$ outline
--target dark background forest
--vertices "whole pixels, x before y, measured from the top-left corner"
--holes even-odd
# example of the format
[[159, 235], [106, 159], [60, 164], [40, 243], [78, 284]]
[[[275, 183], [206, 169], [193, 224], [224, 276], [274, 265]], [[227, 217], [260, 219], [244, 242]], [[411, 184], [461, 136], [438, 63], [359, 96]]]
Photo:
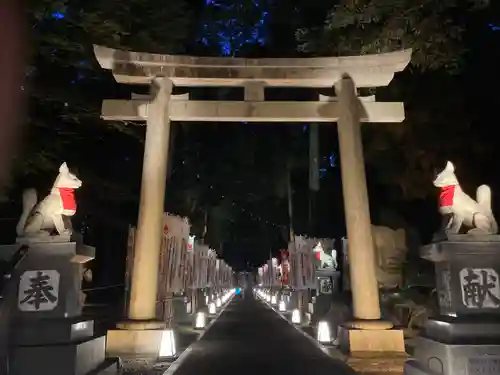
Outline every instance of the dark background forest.
[[[72, 0], [30, 0], [27, 5], [30, 52], [23, 89], [26, 98], [22, 137], [13, 162], [12, 179], [1, 197], [1, 214], [4, 230], [3, 241], [11, 241], [19, 214], [21, 190], [33, 186], [41, 193], [49, 190], [62, 160], [85, 182], [78, 192], [79, 209], [74, 224], [84, 235], [86, 242], [97, 247], [98, 260], [95, 266], [96, 283], [111, 284], [122, 280], [128, 227], [136, 222], [139, 196], [145, 126], [130, 122], [104, 122], [99, 118], [101, 101], [107, 98], [125, 98], [145, 88], [117, 86], [110, 73], [100, 69], [93, 55], [92, 44], [145, 52], [250, 57], [334, 56], [379, 53], [413, 48], [412, 62], [405, 72], [397, 75], [389, 87], [375, 90], [378, 101], [404, 101], [407, 119], [401, 124], [363, 124], [363, 138], [373, 224], [405, 228], [426, 243], [440, 221], [436, 208], [436, 192], [431, 183], [434, 171], [452, 159], [463, 188], [472, 195], [479, 184], [488, 183], [494, 192], [500, 191], [500, 180], [496, 174], [500, 152], [495, 111], [500, 107], [500, 94], [495, 84], [500, 82], [500, 2], [457, 0], [307, 0], [243, 0], [235, 4], [228, 0]], [[309, 133], [314, 124], [174, 123], [172, 129], [165, 210], [191, 219], [193, 233], [200, 237], [206, 224], [207, 230], [204, 240], [237, 269], [261, 264], [273, 253], [287, 245], [289, 229], [288, 180], [292, 191], [294, 233], [339, 238], [345, 234], [336, 124], [319, 124], [319, 156], [317, 164], [309, 162]], [[302, 100], [309, 95], [302, 90], [276, 89], [272, 95], [283, 100]], [[231, 89], [216, 92], [202, 91], [201, 95], [231, 99]], [[310, 188], [310, 174], [319, 174], [319, 190]], [[495, 212], [500, 206], [494, 194]]]

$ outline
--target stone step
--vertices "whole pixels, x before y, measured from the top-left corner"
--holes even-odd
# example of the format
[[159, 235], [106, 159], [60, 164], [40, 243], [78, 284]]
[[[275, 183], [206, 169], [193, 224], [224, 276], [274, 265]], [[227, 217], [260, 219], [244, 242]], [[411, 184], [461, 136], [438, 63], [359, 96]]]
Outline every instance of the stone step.
[[108, 358], [98, 367], [94, 370], [86, 374], [87, 375], [114, 375], [119, 374], [122, 366], [121, 367], [121, 362], [119, 358], [115, 357], [113, 358]]

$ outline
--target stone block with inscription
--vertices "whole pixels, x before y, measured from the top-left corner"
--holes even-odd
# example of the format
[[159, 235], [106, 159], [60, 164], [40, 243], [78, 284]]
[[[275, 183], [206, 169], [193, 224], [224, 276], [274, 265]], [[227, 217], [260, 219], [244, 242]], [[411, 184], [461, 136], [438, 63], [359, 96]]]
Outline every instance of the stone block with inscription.
[[444, 375], [467, 374], [500, 374], [500, 236], [495, 235], [477, 236], [469, 235], [449, 235], [446, 240], [421, 247], [421, 257], [435, 263], [436, 283], [440, 312], [439, 316], [429, 319], [424, 326], [418, 339], [413, 359], [405, 364], [405, 375], [440, 373]]
[[84, 374], [97, 371], [105, 364], [105, 336], [95, 336], [93, 321], [82, 318], [83, 301], [81, 291], [81, 286], [84, 263], [94, 258], [95, 249], [59, 236], [51, 236], [32, 239], [20, 238], [16, 244], [0, 246], [0, 260], [8, 260], [22, 244], [28, 247], [25, 257], [11, 273], [11, 282], [18, 286], [14, 300], [9, 303], [12, 307], [10, 329], [11, 329], [10, 374], [25, 375], [36, 373], [59, 374]]
[[480, 314], [491, 314], [500, 315], [500, 236], [483, 236], [479, 237], [467, 235], [452, 237], [448, 240], [430, 244], [421, 248], [421, 257], [435, 263], [436, 281], [436, 286], [441, 314], [446, 315], [454, 314], [458, 316]]
[[[17, 306], [15, 314], [18, 319], [65, 318], [79, 316], [82, 311], [81, 283], [83, 274], [82, 257], [78, 250], [80, 249], [75, 242], [31, 242], [25, 243], [29, 248], [24, 260], [15, 270], [12, 277], [18, 281]], [[8, 259], [21, 244], [0, 246], [0, 258]], [[87, 254], [82, 256], [90, 258], [88, 247], [82, 247]]]
[[326, 294], [331, 295], [340, 292], [340, 281], [341, 275], [339, 271], [332, 269], [324, 269], [315, 271], [316, 281], [316, 287], [318, 295]]

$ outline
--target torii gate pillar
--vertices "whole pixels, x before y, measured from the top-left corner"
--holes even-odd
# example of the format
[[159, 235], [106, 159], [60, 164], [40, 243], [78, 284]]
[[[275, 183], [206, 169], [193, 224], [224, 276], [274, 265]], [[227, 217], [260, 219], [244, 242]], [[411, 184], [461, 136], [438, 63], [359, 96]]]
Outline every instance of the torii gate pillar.
[[118, 324], [116, 330], [109, 330], [107, 340], [107, 353], [115, 355], [135, 355], [156, 358], [160, 350], [165, 323], [156, 320], [156, 309], [160, 255], [163, 227], [163, 220], [170, 128], [169, 106], [173, 87], [172, 81], [167, 78], [155, 78], [151, 83], [151, 100], [148, 109], [148, 113], [143, 164], [139, 213], [134, 248], [134, 255], [132, 271], [130, 299], [128, 305], [127, 321]]
[[134, 257], [132, 272], [131, 293], [128, 314], [128, 318], [133, 321], [147, 321], [156, 319], [156, 303], [161, 241], [163, 230], [163, 221], [170, 129], [169, 106], [173, 85], [169, 78], [157, 78], [152, 83], [151, 88], [153, 98], [148, 110], [148, 115], [143, 163], [139, 212], [135, 242]]
[[349, 240], [349, 258], [354, 318], [361, 320], [377, 320], [381, 318], [379, 303], [378, 287], [375, 270], [375, 258], [374, 247], [372, 238], [369, 206], [361, 134], [360, 107], [354, 83], [350, 77], [344, 75], [336, 87], [341, 110], [338, 122], [338, 133], [341, 162], [341, 171], [347, 232]]
[[[362, 107], [356, 92], [356, 88], [352, 79], [348, 76], [343, 76], [336, 86], [336, 91], [339, 98], [340, 112], [338, 123], [338, 131], [341, 165], [341, 170], [347, 233], [349, 240], [349, 258], [354, 321], [341, 327], [340, 332], [340, 345], [343, 350], [353, 354], [370, 351], [381, 352], [390, 352], [403, 354], [395, 367], [399, 368], [405, 357], [405, 351], [404, 338], [402, 330], [392, 330], [393, 324], [380, 320], [381, 316], [378, 285], [375, 266], [376, 262], [374, 246], [371, 231], [371, 224], [363, 152], [360, 120]], [[363, 371], [363, 366], [355, 368], [360, 365], [358, 359], [354, 357], [356, 364], [351, 364], [356, 370]]]

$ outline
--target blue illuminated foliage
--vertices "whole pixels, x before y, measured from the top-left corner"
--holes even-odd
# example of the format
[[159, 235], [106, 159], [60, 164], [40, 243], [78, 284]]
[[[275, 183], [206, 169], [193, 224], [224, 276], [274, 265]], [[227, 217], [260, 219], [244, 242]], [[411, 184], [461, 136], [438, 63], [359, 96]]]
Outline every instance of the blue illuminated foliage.
[[336, 166], [336, 161], [337, 157], [334, 151], [332, 151], [331, 155], [329, 157], [329, 162], [331, 168], [332, 166], [332, 168]]
[[55, 19], [63, 19], [65, 18], [65, 14], [61, 12], [56, 12], [52, 13], [51, 17]]
[[219, 48], [220, 54], [224, 56], [233, 56], [239, 52], [244, 46], [253, 45], [264, 45], [266, 38], [266, 21], [269, 15], [264, 6], [264, 0], [255, 0], [249, 1], [244, 4], [225, 0], [206, 0], [206, 8], [209, 20], [202, 27], [202, 36], [199, 41], [206, 46], [215, 45]]

